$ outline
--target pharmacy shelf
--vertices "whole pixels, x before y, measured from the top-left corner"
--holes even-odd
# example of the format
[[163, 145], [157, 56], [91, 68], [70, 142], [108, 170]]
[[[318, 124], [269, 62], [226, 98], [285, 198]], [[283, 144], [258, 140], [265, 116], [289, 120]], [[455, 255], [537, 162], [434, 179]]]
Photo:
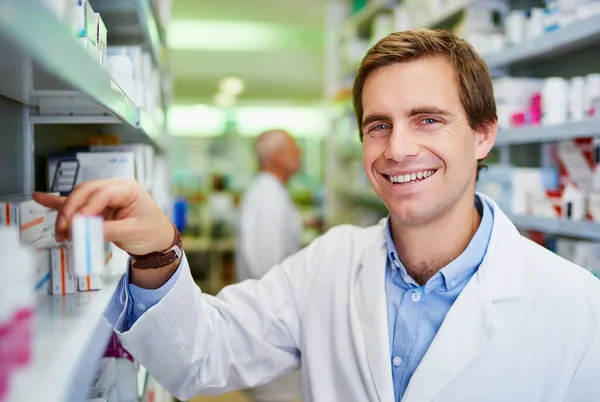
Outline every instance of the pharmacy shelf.
[[163, 63], [164, 51], [165, 46], [160, 34], [159, 26], [156, 20], [151, 6], [149, 0], [90, 0], [94, 11], [99, 12], [107, 28], [110, 45], [118, 44], [129, 45], [142, 43], [144, 48], [151, 50], [155, 62], [157, 66], [161, 67]]
[[[64, 123], [87, 124], [112, 124], [124, 126], [119, 131], [126, 132], [128, 141], [149, 143], [160, 139], [163, 130], [144, 112], [140, 112], [133, 103], [111, 79], [110, 75], [77, 41], [71, 33], [55, 15], [42, 4], [41, 0], [8, 0], [0, 4], [0, 60], [7, 60], [0, 68], [0, 75], [11, 79], [0, 79], [0, 94], [27, 105], [37, 106], [41, 96], [52, 96], [58, 99], [71, 96], [84, 96], [96, 103], [104, 111], [105, 116], [32, 116], [32, 122], [38, 124], [60, 124]], [[35, 71], [32, 79], [27, 72]], [[154, 144], [160, 149], [161, 143]]]
[[600, 16], [596, 16], [555, 31], [547, 33], [536, 39], [509, 48], [499, 53], [485, 57], [489, 69], [496, 69], [505, 67], [515, 64], [535, 60], [541, 60], [556, 57], [595, 44], [600, 43]]
[[524, 230], [537, 231], [553, 235], [569, 237], [593, 241], [600, 241], [600, 224], [587, 221], [572, 221], [564, 219], [541, 218], [524, 215], [509, 215], [510, 219], [519, 229]]
[[34, 335], [33, 362], [25, 371], [19, 372], [13, 377], [8, 402], [36, 401], [53, 402], [76, 401], [85, 400], [96, 370], [112, 331], [112, 327], [105, 318], [105, 313], [123, 274], [105, 277], [102, 290], [62, 296], [44, 295], [39, 297], [35, 320]]
[[466, 8], [474, 3], [478, 0], [471, 0], [463, 1], [465, 0], [457, 2], [447, 8], [439, 10], [437, 14], [430, 16], [425, 20], [420, 21], [413, 26], [416, 28], [423, 28], [436, 29], [441, 27], [450, 20], [457, 16]]
[[568, 123], [567, 124], [546, 126], [533, 126], [499, 131], [496, 141], [495, 146], [501, 146], [521, 144], [547, 142], [566, 140], [582, 137], [600, 136], [600, 118], [594, 118], [585, 121]]
[[374, 0], [368, 2], [363, 8], [349, 17], [342, 27], [340, 37], [346, 37], [351, 36], [356, 32], [364, 29], [367, 24], [380, 13], [385, 11], [391, 9], [391, 2], [386, 0]]

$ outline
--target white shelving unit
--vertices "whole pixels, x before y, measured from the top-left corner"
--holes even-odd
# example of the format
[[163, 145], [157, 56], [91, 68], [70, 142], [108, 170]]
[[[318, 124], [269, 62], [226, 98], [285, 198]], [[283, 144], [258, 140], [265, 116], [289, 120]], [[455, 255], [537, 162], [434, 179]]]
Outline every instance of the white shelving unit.
[[[112, 79], [110, 73], [82, 46], [69, 28], [48, 6], [58, 9], [72, 0], [0, 0], [0, 118], [2, 125], [0, 132], [0, 166], [3, 170], [0, 180], [0, 194], [29, 194], [36, 189], [37, 169], [45, 169], [35, 164], [38, 158], [50, 152], [60, 151], [66, 146], [81, 145], [89, 135], [117, 134], [123, 144], [144, 143], [154, 145], [157, 154], [156, 163], [162, 166], [168, 144], [164, 99], [169, 96], [161, 93], [162, 104], [154, 115], [136, 106]], [[111, 324], [105, 315], [125, 269], [125, 262], [113, 260], [119, 271], [104, 277], [102, 290], [63, 296], [43, 295], [37, 299], [33, 339], [33, 361], [29, 367], [15, 373], [10, 383], [9, 402], [46, 402], [85, 401], [98, 366], [112, 332]], [[93, 7], [115, 29], [109, 35], [108, 45], [139, 45], [151, 51], [156, 66], [164, 80], [168, 69], [165, 63], [164, 38], [154, 16], [149, 0], [91, 0]], [[40, 101], [59, 104], [64, 100], [80, 102], [91, 105], [85, 115], [56, 115], [40, 113]], [[148, 374], [144, 371], [137, 380], [141, 382]]]
[[584, 221], [573, 221], [562, 219], [542, 218], [524, 215], [510, 215], [509, 217], [518, 228], [525, 230], [537, 231], [558, 236], [571, 237], [585, 240], [596, 241], [600, 241], [600, 227], [597, 223]]
[[547, 33], [536, 39], [507, 49], [497, 54], [491, 55], [485, 58], [490, 71], [508, 66], [512, 64], [521, 63], [534, 60], [542, 60], [557, 57], [570, 52], [595, 44], [600, 43], [600, 15], [571, 25], [553, 32]]
[[568, 123], [560, 125], [544, 126], [529, 126], [521, 128], [499, 131], [495, 145], [498, 147], [512, 145], [534, 143], [549, 142], [572, 139], [579, 137], [583, 137], [596, 136], [600, 135], [600, 118], [596, 118], [583, 121]]
[[123, 273], [104, 277], [102, 290], [92, 292], [83, 292], [71, 295], [60, 296], [46, 295], [38, 298], [35, 322], [34, 360], [30, 367], [15, 376], [11, 384], [10, 401], [39, 401], [50, 402], [81, 401], [86, 399], [88, 390], [111, 333], [112, 329], [104, 315]]
[[437, 13], [431, 16], [427, 19], [422, 21], [418, 21], [413, 25], [416, 27], [420, 27], [433, 29], [438, 27], [446, 21], [450, 19], [455, 16], [462, 11], [467, 7], [477, 2], [477, 0], [463, 0], [454, 3], [447, 8], [441, 10]]

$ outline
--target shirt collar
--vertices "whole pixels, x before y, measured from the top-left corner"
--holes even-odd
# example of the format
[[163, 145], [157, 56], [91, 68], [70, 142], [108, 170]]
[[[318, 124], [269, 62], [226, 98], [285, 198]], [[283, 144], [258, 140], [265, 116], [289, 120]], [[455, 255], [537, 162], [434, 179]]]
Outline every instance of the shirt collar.
[[[464, 252], [458, 257], [442, 269], [427, 282], [425, 288], [436, 286], [441, 276], [447, 290], [450, 289], [461, 283], [472, 275], [477, 270], [483, 259], [486, 253], [494, 222], [493, 210], [487, 202], [475, 194], [475, 205], [482, 218], [479, 227]], [[386, 222], [385, 232], [388, 258], [390, 269], [394, 272], [399, 269], [400, 275], [406, 284], [412, 287], [420, 287], [407, 272], [400, 260], [391, 233], [391, 223], [389, 216]]]

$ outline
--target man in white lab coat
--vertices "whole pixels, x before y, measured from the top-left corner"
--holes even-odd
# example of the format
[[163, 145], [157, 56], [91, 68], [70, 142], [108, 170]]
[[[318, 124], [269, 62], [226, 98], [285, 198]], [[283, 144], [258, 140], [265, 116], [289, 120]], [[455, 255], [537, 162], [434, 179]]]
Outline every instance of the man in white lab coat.
[[[300, 249], [302, 225], [301, 217], [287, 190], [286, 185], [291, 177], [301, 168], [301, 150], [292, 137], [284, 130], [273, 130], [261, 134], [257, 139], [254, 146], [259, 165], [260, 172], [244, 195], [241, 206], [236, 253], [236, 267], [238, 280], [259, 279], [271, 268]], [[301, 391], [300, 371], [296, 370], [268, 384], [248, 390], [249, 396], [256, 402], [269, 402], [292, 401], [300, 397]]]
[[353, 98], [363, 146], [363, 166], [372, 186], [390, 211], [389, 217], [374, 227], [360, 228], [347, 225], [334, 228], [302, 250], [271, 269], [259, 280], [249, 280], [223, 289], [217, 297], [205, 296], [192, 280], [185, 257], [178, 252], [176, 232], [146, 192], [128, 182], [116, 180], [82, 184], [66, 199], [38, 194], [36, 200], [60, 210], [57, 236], [65, 237], [74, 213], [95, 214], [108, 212], [117, 219], [106, 223], [106, 237], [133, 255], [129, 274], [124, 278], [111, 307], [121, 342], [167, 390], [184, 399], [198, 393], [216, 393], [264, 384], [301, 366], [304, 401], [506, 402], [600, 401], [600, 282], [588, 272], [521, 236], [504, 212], [489, 198], [474, 192], [479, 161], [487, 156], [496, 139], [497, 121], [491, 80], [484, 62], [467, 42], [443, 31], [413, 30], [391, 34], [376, 44], [363, 59], [354, 81]]

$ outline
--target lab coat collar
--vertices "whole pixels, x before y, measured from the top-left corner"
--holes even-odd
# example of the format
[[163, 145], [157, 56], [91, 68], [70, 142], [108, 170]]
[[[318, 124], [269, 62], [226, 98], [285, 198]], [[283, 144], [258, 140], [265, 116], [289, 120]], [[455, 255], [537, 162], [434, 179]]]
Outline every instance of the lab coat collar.
[[[493, 309], [502, 308], [502, 303], [492, 304], [501, 300], [518, 297], [522, 292], [521, 241], [520, 234], [510, 220], [490, 198], [480, 194], [492, 206], [494, 214], [494, 224], [487, 252], [482, 263], [454, 304], [411, 380], [402, 401], [415, 402], [434, 399], [483, 348], [496, 332]], [[385, 219], [379, 222], [380, 231], [377, 239], [365, 251], [355, 280], [355, 301], [358, 308], [370, 372], [380, 401], [393, 401], [394, 397], [388, 329], [385, 284], [386, 251], [385, 234]]]
[[503, 300], [517, 298], [523, 293], [521, 257], [522, 240], [518, 231], [509, 219], [492, 200], [482, 195], [494, 208], [494, 225], [486, 255], [478, 270], [461, 293], [448, 313], [441, 327], [412, 378], [403, 399], [406, 402], [431, 401], [483, 350], [498, 330], [494, 318], [502, 312], [510, 314], [511, 309], [519, 308], [519, 303], [502, 303]]

